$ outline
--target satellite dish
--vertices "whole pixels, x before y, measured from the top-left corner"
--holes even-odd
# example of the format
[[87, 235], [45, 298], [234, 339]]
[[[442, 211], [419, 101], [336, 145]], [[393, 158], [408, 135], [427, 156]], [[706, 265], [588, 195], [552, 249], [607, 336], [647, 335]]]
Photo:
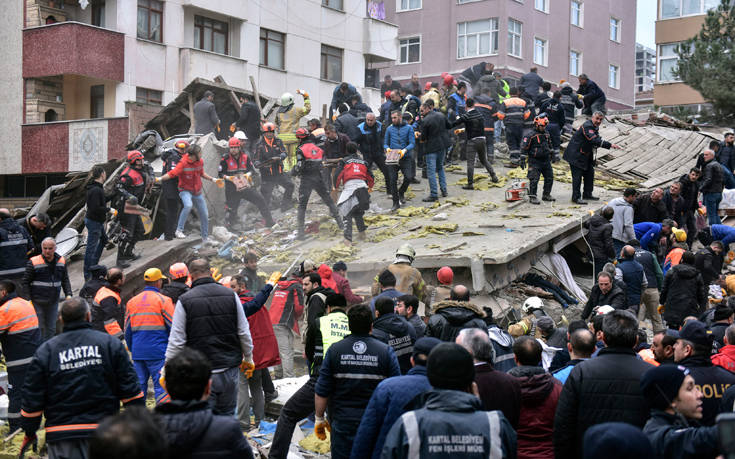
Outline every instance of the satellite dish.
[[56, 252], [62, 256], [66, 256], [75, 250], [79, 243], [80, 236], [77, 230], [73, 228], [64, 228], [57, 234], [56, 239], [57, 243]]

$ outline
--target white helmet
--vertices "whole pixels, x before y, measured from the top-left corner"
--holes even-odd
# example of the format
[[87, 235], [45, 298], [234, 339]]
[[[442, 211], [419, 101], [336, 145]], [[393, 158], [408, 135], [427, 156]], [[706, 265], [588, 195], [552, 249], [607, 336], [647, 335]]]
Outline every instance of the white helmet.
[[288, 106], [293, 104], [294, 102], [294, 96], [290, 93], [287, 92], [282, 94], [280, 98], [281, 106]]
[[523, 314], [529, 314], [535, 310], [542, 310], [544, 305], [542, 299], [536, 296], [527, 298], [523, 305], [522, 310]]
[[234, 133], [234, 137], [242, 141], [245, 140], [247, 140], [247, 138], [246, 134], [242, 131], [239, 130]]

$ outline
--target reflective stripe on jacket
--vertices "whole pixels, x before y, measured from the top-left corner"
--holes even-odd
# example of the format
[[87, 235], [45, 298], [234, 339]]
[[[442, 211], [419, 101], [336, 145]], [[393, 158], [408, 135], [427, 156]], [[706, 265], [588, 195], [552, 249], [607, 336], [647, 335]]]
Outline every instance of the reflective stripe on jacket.
[[175, 307], [170, 298], [162, 294], [155, 287], [146, 287], [144, 291], [129, 300], [127, 304], [125, 316], [125, 339], [134, 360], [155, 360], [165, 358], [165, 353], [168, 343], [168, 339]]

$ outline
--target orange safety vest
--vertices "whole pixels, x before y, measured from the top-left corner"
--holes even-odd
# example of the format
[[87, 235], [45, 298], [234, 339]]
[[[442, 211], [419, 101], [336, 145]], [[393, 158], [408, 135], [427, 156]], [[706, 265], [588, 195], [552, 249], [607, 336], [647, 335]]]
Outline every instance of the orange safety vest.
[[19, 297], [16, 297], [6, 302], [0, 309], [0, 332], [11, 334], [15, 334], [38, 328], [38, 319], [32, 303]]
[[133, 332], [145, 330], [166, 330], [166, 323], [171, 324], [174, 310], [174, 306], [170, 298], [157, 292], [149, 291], [144, 291], [128, 301], [126, 311], [125, 323]]
[[[121, 298], [118, 293], [106, 287], [102, 287], [97, 293], [94, 298], [93, 303], [96, 307], [101, 307], [101, 301], [109, 297], [113, 297], [117, 300], [118, 306], [121, 304]], [[119, 339], [123, 338], [123, 332], [118, 322], [115, 318], [109, 318], [104, 321], [103, 325], [108, 334]]]

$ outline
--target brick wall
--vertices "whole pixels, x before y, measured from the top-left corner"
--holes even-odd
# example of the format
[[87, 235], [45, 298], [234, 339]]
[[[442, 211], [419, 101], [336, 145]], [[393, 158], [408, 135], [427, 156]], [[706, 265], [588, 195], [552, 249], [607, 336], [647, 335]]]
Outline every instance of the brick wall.
[[[51, 8], [49, 0], [25, 0], [26, 8], [26, 27], [31, 27], [45, 25], [48, 17], [53, 16], [57, 22], [62, 22], [67, 20], [66, 11], [56, 8]], [[60, 5], [60, 0], [55, 1], [56, 6]]]
[[[145, 130], [145, 124], [158, 114], [163, 108], [161, 105], [148, 104], [129, 101], [125, 103], [125, 111], [129, 119], [129, 124], [130, 128], [129, 135], [129, 141], [133, 141], [138, 134]], [[161, 133], [162, 137], [165, 136]]]
[[39, 123], [45, 121], [45, 115], [48, 110], [54, 110], [57, 115], [56, 121], [61, 121], [65, 119], [65, 105], [63, 101], [63, 80], [61, 76], [52, 76], [54, 77], [34, 78], [25, 80], [26, 94], [26, 123]]

